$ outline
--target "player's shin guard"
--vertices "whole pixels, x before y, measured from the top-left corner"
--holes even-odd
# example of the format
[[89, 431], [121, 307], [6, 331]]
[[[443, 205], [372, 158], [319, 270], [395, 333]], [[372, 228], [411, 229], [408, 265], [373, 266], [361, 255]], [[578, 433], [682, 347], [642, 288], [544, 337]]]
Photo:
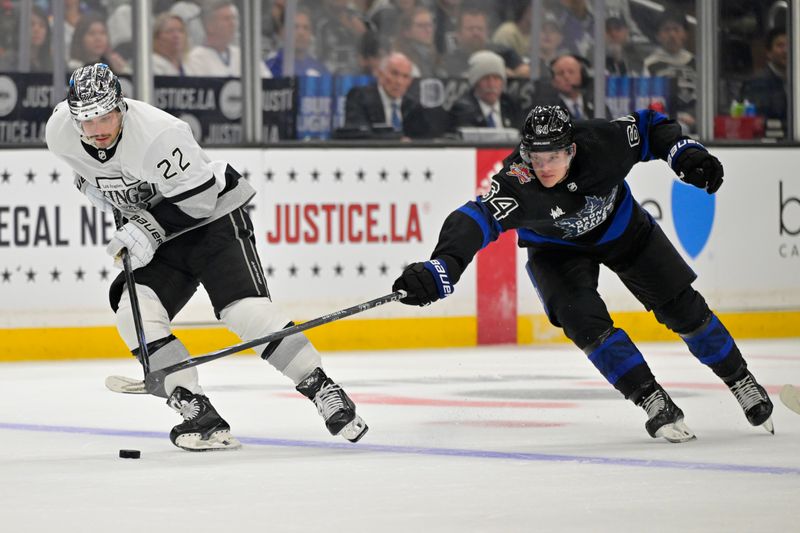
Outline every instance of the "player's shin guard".
[[[168, 313], [153, 290], [146, 286], [137, 284], [136, 287], [145, 338], [147, 342], [151, 372], [187, 360], [190, 356], [188, 351], [182, 343], [173, 336], [170, 329]], [[120, 300], [116, 315], [117, 327], [121, 337], [133, 354], [140, 360], [138, 338], [134, 324], [128, 293], [124, 291]], [[181, 386], [193, 393], [203, 394], [198, 382], [198, 375], [195, 367], [171, 374], [165, 379], [164, 388], [158, 395], [167, 398], [176, 386]]]
[[593, 343], [584, 349], [592, 362], [608, 381], [628, 399], [645, 410], [648, 416], [645, 426], [651, 437], [662, 437], [671, 442], [682, 442], [696, 438], [683, 421], [683, 413], [664, 390], [656, 381], [641, 353], [623, 330], [612, 328]]
[[711, 314], [698, 329], [688, 334], [681, 335], [693, 355], [701, 362], [709, 366], [716, 375], [722, 379], [734, 395], [742, 408], [749, 423], [754, 426], [763, 425], [767, 431], [774, 434], [774, 428], [770, 418], [774, 406], [764, 388], [755, 380], [731, 335], [715, 315]]
[[[277, 312], [276, 306], [267, 298], [245, 298], [230, 305], [222, 311], [221, 317], [227, 326], [243, 340], [247, 341], [259, 338], [292, 325], [290, 321]], [[296, 386], [316, 368], [322, 366], [319, 354], [304, 334], [296, 334], [268, 344], [257, 347], [256, 351], [261, 351], [261, 356], [280, 372], [290, 378]]]

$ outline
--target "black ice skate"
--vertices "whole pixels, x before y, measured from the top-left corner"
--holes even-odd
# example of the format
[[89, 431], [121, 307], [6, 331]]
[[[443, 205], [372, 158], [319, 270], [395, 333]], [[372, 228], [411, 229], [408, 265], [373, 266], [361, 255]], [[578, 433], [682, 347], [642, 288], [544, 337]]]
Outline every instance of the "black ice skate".
[[184, 418], [184, 422], [174, 427], [170, 433], [170, 439], [176, 446], [186, 450], [193, 451], [225, 450], [236, 449], [241, 446], [240, 442], [230, 434], [230, 426], [225, 420], [221, 418], [206, 396], [192, 393], [182, 387], [176, 387], [168, 399], [167, 404]]
[[771, 417], [773, 409], [773, 405], [767, 393], [763, 387], [759, 385], [752, 374], [744, 368], [739, 377], [732, 379], [726, 383], [734, 395], [741, 406], [749, 423], [754, 426], [763, 426], [769, 433], [774, 434], [774, 427]]
[[684, 422], [684, 414], [659, 384], [653, 384], [642, 391], [641, 397], [634, 402], [645, 410], [649, 418], [645, 425], [646, 429], [650, 436], [654, 438], [661, 437], [670, 442], [679, 443], [695, 439], [695, 435]]
[[362, 438], [369, 428], [361, 417], [356, 414], [354, 404], [344, 391], [327, 376], [321, 368], [317, 368], [297, 386], [296, 390], [314, 402], [318, 411], [325, 421], [326, 427], [332, 435], [340, 435], [351, 442], [356, 442]]

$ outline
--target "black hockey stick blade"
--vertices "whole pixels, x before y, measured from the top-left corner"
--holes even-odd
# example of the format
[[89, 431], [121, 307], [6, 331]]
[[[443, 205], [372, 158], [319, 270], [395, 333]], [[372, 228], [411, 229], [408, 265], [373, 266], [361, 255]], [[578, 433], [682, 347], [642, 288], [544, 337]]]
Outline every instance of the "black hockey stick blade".
[[295, 325], [254, 340], [244, 342], [213, 352], [195, 357], [148, 373], [145, 377], [144, 382], [121, 376], [109, 376], [106, 380], [106, 387], [115, 392], [139, 394], [146, 393], [162, 397], [166, 397], [164, 386], [165, 378], [170, 374], [206, 363], [261, 345], [276, 341], [297, 333], [301, 332], [363, 312], [376, 307], [405, 298], [407, 294], [403, 289], [360, 304], [312, 319], [301, 324]]

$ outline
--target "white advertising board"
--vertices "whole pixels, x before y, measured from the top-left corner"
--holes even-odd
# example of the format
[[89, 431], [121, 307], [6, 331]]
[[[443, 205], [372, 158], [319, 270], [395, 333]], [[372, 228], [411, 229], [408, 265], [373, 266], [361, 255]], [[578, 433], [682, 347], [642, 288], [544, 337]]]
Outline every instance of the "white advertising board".
[[[475, 149], [359, 149], [209, 150], [211, 158], [227, 160], [251, 181], [258, 193], [251, 207], [257, 242], [273, 298], [284, 306], [292, 317], [304, 319], [386, 294], [406, 263], [429, 258], [445, 216], [474, 195]], [[113, 231], [112, 216], [100, 216], [72, 184], [72, 171], [45, 150], [4, 150], [0, 173], [0, 324], [1, 328], [106, 325], [114, 323], [106, 295], [112, 278], [118, 274], [103, 250]], [[472, 271], [463, 278], [455, 295], [436, 307], [424, 310], [400, 305], [385, 306], [370, 312], [369, 317], [416, 316], [467, 316], [475, 314], [475, 275]], [[205, 323], [215, 320], [202, 289], [178, 316], [178, 323]]]

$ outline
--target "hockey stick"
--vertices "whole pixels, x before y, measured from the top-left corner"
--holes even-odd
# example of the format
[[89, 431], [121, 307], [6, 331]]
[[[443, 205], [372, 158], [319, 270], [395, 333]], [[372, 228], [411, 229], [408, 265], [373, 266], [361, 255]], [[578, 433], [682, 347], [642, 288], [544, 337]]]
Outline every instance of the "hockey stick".
[[789, 409], [799, 414], [800, 414], [800, 390], [790, 384], [785, 384], [780, 392], [780, 399]]
[[[134, 326], [138, 341], [139, 347], [140, 359], [143, 369], [145, 378], [150, 373], [149, 360], [149, 355], [146, 340], [144, 333], [140, 309], [135, 286], [135, 281], [129, 255], [127, 248], [122, 248], [120, 252], [122, 260], [124, 273], [134, 322]], [[121, 228], [123, 224], [123, 217], [121, 213], [118, 209], [114, 209], [114, 218], [117, 229]]]
[[244, 342], [213, 352], [186, 360], [146, 374], [143, 382], [122, 376], [110, 376], [106, 378], [106, 387], [113, 392], [136, 394], [152, 394], [165, 397], [164, 380], [170, 374], [222, 358], [256, 346], [265, 344], [279, 340], [291, 335], [359, 313], [406, 297], [407, 293], [403, 290], [399, 290], [367, 302], [312, 319], [301, 324], [292, 326], [257, 339]]

